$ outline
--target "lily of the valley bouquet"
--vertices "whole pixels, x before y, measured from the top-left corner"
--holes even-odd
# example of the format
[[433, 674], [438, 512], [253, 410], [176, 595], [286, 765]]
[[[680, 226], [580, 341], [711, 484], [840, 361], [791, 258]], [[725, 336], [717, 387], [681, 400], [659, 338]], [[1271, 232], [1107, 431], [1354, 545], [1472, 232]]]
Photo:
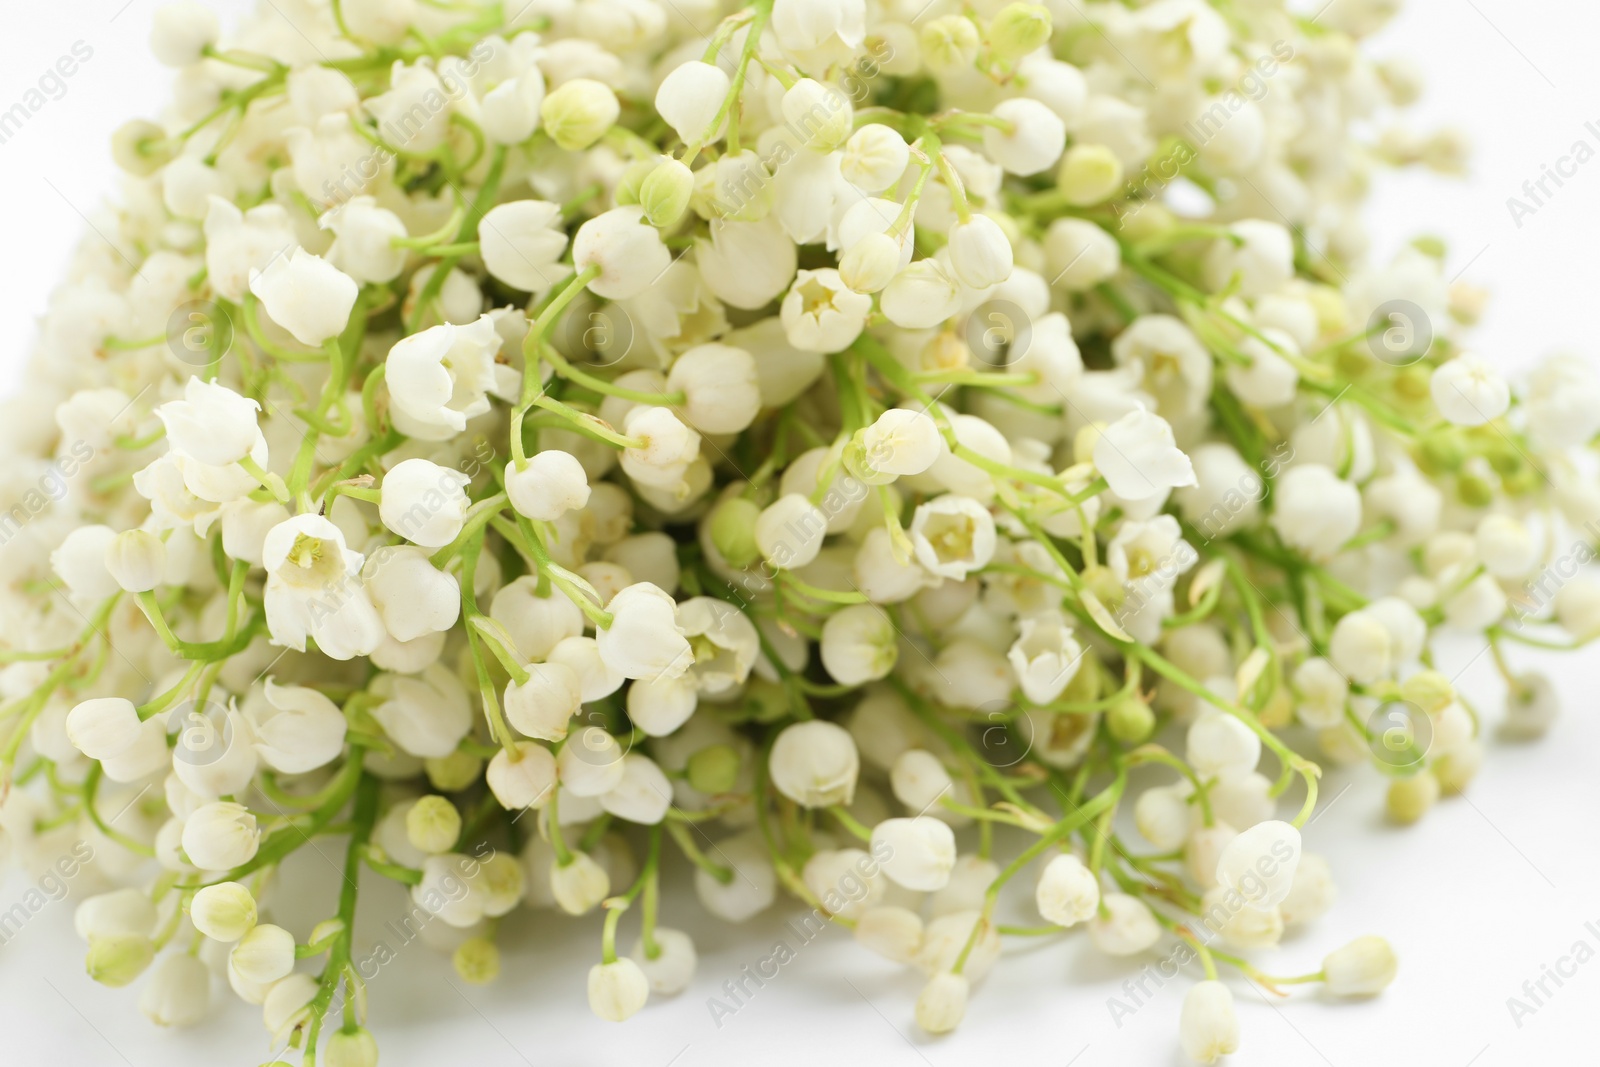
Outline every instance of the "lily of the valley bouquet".
[[[1556, 709], [1550, 682], [1507, 665], [1507, 642], [1573, 648], [1600, 630], [1600, 581], [1583, 569], [1600, 517], [1600, 486], [1584, 459], [1600, 425], [1600, 382], [1585, 362], [1557, 357], [1513, 386], [1459, 341], [1484, 295], [1444, 280], [1440, 242], [1421, 238], [1390, 262], [1367, 263], [1360, 204], [1379, 166], [1461, 167], [1460, 136], [1410, 130], [1397, 115], [1420, 91], [1414, 69], [1363, 47], [1395, 6], [1386, 0], [1335, 0], [1313, 18], [1271, 0], [1094, 3], [925, 0], [273, 0], [228, 39], [194, 2], [157, 12], [152, 45], [177, 75], [171, 108], [114, 139], [127, 187], [54, 296], [22, 393], [6, 409], [0, 732], [4, 843], [20, 865], [82, 867], [76, 922], [93, 980], [131, 986], [157, 1024], [194, 1024], [217, 996], [260, 1004], [274, 1052], [349, 1067], [377, 1062], [366, 1016], [361, 893], [376, 877], [400, 881], [464, 981], [496, 978], [503, 919], [519, 906], [606, 915], [594, 958], [569, 961], [598, 1016], [620, 1021], [694, 983], [695, 944], [669, 922], [689, 906], [738, 924], [792, 896], [874, 952], [926, 976], [913, 1014], [927, 1032], [951, 1031], [1008, 945], [1064, 936], [1116, 957], [1165, 952], [1193, 978], [1178, 1023], [1184, 1052], [1206, 1064], [1240, 1045], [1228, 974], [1279, 995], [1301, 982], [1353, 997], [1379, 993], [1396, 974], [1395, 954], [1375, 935], [1336, 949], [1314, 974], [1272, 974], [1261, 953], [1332, 905], [1329, 864], [1301, 843], [1325, 764], [1371, 763], [1386, 777], [1391, 818], [1411, 823], [1478, 772], [1491, 724], [1537, 734]], [[273, 877], [288, 856], [327, 836], [345, 853], [341, 882], [306, 930], [269, 921], [304, 885]], [[1504, 716], [1461, 693], [1434, 663], [1435, 638], [1452, 631], [1488, 647], [1508, 686]], [[659, 891], [667, 865], [691, 865], [698, 906]]]

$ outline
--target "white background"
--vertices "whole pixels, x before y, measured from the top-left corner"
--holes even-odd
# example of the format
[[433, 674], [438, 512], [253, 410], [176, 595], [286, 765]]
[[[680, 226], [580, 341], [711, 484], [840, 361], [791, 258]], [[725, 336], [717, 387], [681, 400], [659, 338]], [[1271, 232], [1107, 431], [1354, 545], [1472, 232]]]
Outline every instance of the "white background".
[[[1600, 951], [1600, 848], [1593, 656], [1552, 663], [1568, 712], [1542, 744], [1491, 743], [1490, 760], [1467, 798], [1443, 803], [1421, 826], [1402, 832], [1382, 823], [1382, 783], [1371, 770], [1330, 777], [1307, 846], [1331, 857], [1342, 895], [1333, 913], [1264, 959], [1263, 968], [1285, 974], [1315, 970], [1323, 953], [1364, 932], [1384, 933], [1401, 953], [1401, 978], [1382, 998], [1363, 1004], [1333, 1004], [1307, 990], [1274, 1005], [1238, 983], [1243, 1039], [1235, 1065], [1501, 1065], [1593, 1062], [1600, 1031], [1600, 963], [1587, 963], [1518, 1027], [1506, 1001], [1582, 942]], [[725, 981], [768, 954], [783, 914], [735, 930], [705, 920], [682, 884], [669, 894], [664, 921], [693, 931], [702, 955], [697, 982], [678, 999], [654, 1002], [626, 1026], [603, 1025], [587, 1011], [583, 976], [598, 953], [599, 923], [520, 914], [509, 926], [502, 979], [487, 989], [465, 987], [430, 949], [412, 945], [371, 984], [373, 1022], [388, 1066], [470, 1062], [478, 1066], [623, 1063], [653, 1067], [769, 1062], [962, 1065], [1012, 1062], [1047, 1065], [1180, 1064], [1175, 1025], [1186, 980], [1170, 983], [1118, 1028], [1106, 1003], [1142, 964], [1106, 961], [1084, 950], [1081, 936], [1019, 946], [976, 993], [959, 1034], [936, 1042], [918, 1034], [910, 1014], [920, 980], [857, 948], [842, 931], [826, 930], [719, 1029], [705, 1003]], [[1373, 43], [1377, 52], [1413, 55], [1430, 75], [1422, 116], [1468, 129], [1478, 147], [1470, 180], [1450, 184], [1427, 174], [1382, 178], [1371, 217], [1378, 247], [1391, 249], [1412, 232], [1440, 233], [1450, 241], [1452, 272], [1495, 291], [1478, 347], [1514, 367], [1555, 349], [1595, 358], [1600, 161], [1591, 162], [1519, 229], [1504, 202], [1581, 139], [1599, 149], [1600, 71], [1592, 58], [1600, 14], [1579, 0], [1419, 0]], [[0, 270], [0, 366], [11, 389], [52, 287], [98, 202], [115, 190], [107, 137], [126, 118], [156, 112], [169, 80], [147, 55], [145, 39], [156, 0], [12, 4], [0, 48], [0, 111], [15, 101], [76, 41], [88, 42], [95, 55], [0, 153], [0, 199], [5, 221]], [[0, 1060], [10, 1063], [249, 1064], [269, 1058], [258, 1014], [218, 987], [216, 1017], [195, 1032], [159, 1033], [137, 1012], [133, 991], [106, 991], [85, 978], [67, 904], [52, 904], [0, 951]], [[326, 863], [303, 856], [292, 877], [333, 900], [335, 848]], [[1501, 688], [1481, 655], [1461, 678], [1485, 707], [1497, 707]], [[398, 917], [401, 898], [369, 874], [362, 897], [371, 918]], [[0, 888], [0, 906], [19, 899], [27, 884], [14, 876]], [[1453, 658], [1464, 664], [1481, 650], [1463, 646]]]

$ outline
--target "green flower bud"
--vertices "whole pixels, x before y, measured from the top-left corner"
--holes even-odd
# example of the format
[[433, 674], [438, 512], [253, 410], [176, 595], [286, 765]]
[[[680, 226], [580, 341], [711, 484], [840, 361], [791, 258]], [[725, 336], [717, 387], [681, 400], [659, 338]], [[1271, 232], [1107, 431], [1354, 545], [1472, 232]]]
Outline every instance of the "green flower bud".
[[1456, 795], [1463, 792], [1480, 768], [1484, 753], [1482, 745], [1475, 740], [1463, 744], [1435, 760], [1430, 769], [1439, 782], [1441, 793], [1445, 795]]
[[334, 1034], [329, 1041], [325, 1054], [327, 1067], [376, 1067], [379, 1061], [377, 1043], [369, 1030], [360, 1027], [350, 1030], [342, 1030]]
[[1390, 784], [1386, 799], [1386, 809], [1389, 818], [1396, 823], [1407, 825], [1417, 822], [1439, 798], [1441, 790], [1439, 780], [1426, 769], [1414, 775], [1396, 780]]
[[1444, 239], [1437, 235], [1420, 235], [1413, 239], [1411, 243], [1414, 248], [1433, 258], [1443, 261], [1448, 257], [1448, 248]]
[[1102, 694], [1103, 671], [1095, 654], [1091, 651], [1086, 650], [1078, 668], [1059, 698], [1064, 703], [1086, 703], [1099, 699]]
[[620, 114], [620, 106], [615, 94], [609, 86], [591, 79], [578, 78], [566, 82], [546, 96], [540, 108], [543, 127], [548, 136], [561, 148], [568, 151], [578, 151], [590, 147], [612, 127]]
[[1525, 496], [1540, 490], [1543, 486], [1543, 474], [1531, 465], [1525, 464], [1502, 479], [1502, 490], [1510, 496]]
[[761, 723], [771, 723], [783, 718], [791, 709], [789, 691], [782, 684], [752, 677], [744, 692], [744, 717], [750, 721]]
[[1114, 613], [1121, 605], [1125, 599], [1126, 591], [1122, 582], [1108, 567], [1096, 565], [1085, 569], [1082, 574], [1083, 583], [1104, 604], [1106, 608]]
[[1457, 479], [1457, 494], [1462, 503], [1470, 507], [1485, 507], [1492, 503], [1494, 498], [1494, 488], [1484, 476], [1474, 473], [1464, 473]]
[[154, 958], [155, 946], [149, 937], [129, 935], [94, 936], [90, 938], [86, 962], [87, 973], [93, 980], [110, 987], [120, 987], [128, 985], [146, 969]]
[[205, 936], [226, 943], [237, 941], [252, 929], [257, 921], [257, 905], [253, 896], [245, 886], [235, 882], [225, 882], [202, 887], [194, 895], [189, 905], [190, 918], [196, 929]]
[[1335, 365], [1337, 373], [1346, 378], [1360, 380], [1366, 377], [1377, 364], [1371, 351], [1365, 345], [1354, 345], [1340, 348], [1335, 355]]
[[614, 192], [614, 199], [617, 206], [630, 206], [640, 203], [641, 188], [644, 182], [659, 164], [659, 160], [654, 158], [632, 160], [624, 169]]
[[998, 12], [989, 26], [989, 42], [991, 54], [997, 59], [1006, 62], [1015, 61], [1043, 46], [1050, 38], [1052, 30], [1051, 15], [1047, 9], [1039, 5], [1019, 2], [1009, 4]]
[[755, 524], [762, 509], [752, 501], [742, 497], [730, 497], [719, 504], [710, 517], [710, 536], [713, 544], [731, 566], [742, 569], [751, 565], [761, 556], [754, 534]]
[[452, 955], [452, 964], [457, 974], [469, 984], [482, 985], [490, 983], [498, 976], [500, 968], [500, 956], [497, 946], [488, 937], [473, 937], [462, 943]]
[[112, 149], [115, 163], [128, 173], [140, 177], [148, 177], [162, 168], [176, 156], [176, 150], [161, 127], [147, 121], [135, 120], [122, 125], [112, 136]]
[[1448, 677], [1435, 670], [1423, 670], [1406, 679], [1401, 686], [1401, 698], [1429, 714], [1439, 714], [1456, 698], [1453, 687]]
[[1080, 207], [1087, 207], [1102, 203], [1114, 195], [1123, 183], [1124, 171], [1119, 158], [1105, 145], [1084, 143], [1074, 145], [1066, 151], [1058, 168], [1057, 177], [1058, 188], [1068, 204]]
[[1115, 703], [1107, 712], [1107, 728], [1118, 741], [1130, 746], [1140, 744], [1150, 736], [1155, 726], [1155, 714], [1148, 704], [1137, 697], [1131, 696]]
[[406, 830], [408, 840], [413, 847], [425, 853], [434, 854], [446, 852], [456, 843], [461, 831], [461, 817], [454, 805], [444, 797], [436, 795], [421, 797], [406, 814]]
[[426, 759], [423, 764], [430, 784], [441, 792], [458, 792], [473, 784], [483, 772], [484, 760], [467, 752], [457, 751], [446, 756]]
[[688, 782], [698, 791], [710, 795], [726, 794], [734, 787], [740, 764], [738, 753], [731, 746], [719, 744], [706, 747], [694, 753], [690, 758], [687, 765]]
[[1121, 231], [1124, 238], [1129, 244], [1139, 244], [1168, 232], [1177, 222], [1176, 218], [1169, 208], [1159, 202], [1145, 201], [1137, 209], [1123, 217]]
[[680, 220], [687, 210], [695, 187], [694, 173], [681, 161], [669, 159], [655, 167], [644, 180], [639, 190], [639, 202], [650, 224], [660, 227], [670, 226]]
[[1420, 401], [1430, 395], [1430, 383], [1432, 368], [1422, 364], [1414, 364], [1401, 370], [1394, 380], [1396, 394], [1408, 401]]
[[962, 15], [946, 15], [932, 20], [924, 26], [919, 36], [923, 61], [934, 72], [952, 71], [972, 66], [979, 50], [980, 36], [972, 21]]
[[1434, 474], [1458, 470], [1466, 458], [1468, 449], [1464, 435], [1455, 427], [1440, 427], [1428, 433], [1421, 442], [1420, 457], [1426, 471]]
[[1503, 477], [1514, 475], [1520, 471], [1524, 462], [1523, 457], [1514, 444], [1504, 438], [1497, 436], [1486, 443], [1483, 453], [1491, 468]]

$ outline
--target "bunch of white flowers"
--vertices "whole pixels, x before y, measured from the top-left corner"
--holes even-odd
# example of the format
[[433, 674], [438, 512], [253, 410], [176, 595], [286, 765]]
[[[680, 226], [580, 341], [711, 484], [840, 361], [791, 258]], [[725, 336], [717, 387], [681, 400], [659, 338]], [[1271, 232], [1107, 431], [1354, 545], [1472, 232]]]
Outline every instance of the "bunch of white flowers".
[[[1459, 166], [1459, 136], [1397, 133], [1416, 75], [1360, 48], [1395, 4], [1338, 0], [1309, 22], [1280, 3], [855, 0], [306, 2], [267, 5], [230, 38], [193, 2], [157, 15], [154, 50], [178, 72], [173, 106], [115, 138], [127, 193], [52, 302], [26, 389], [6, 407], [0, 730], [0, 828], [20, 862], [43, 865], [85, 840], [103, 885], [77, 912], [92, 978], [116, 986], [144, 977], [143, 1010], [163, 1025], [200, 1020], [217, 976], [309, 1063], [375, 1064], [352, 931], [364, 873], [404, 882], [466, 981], [496, 977], [498, 919], [517, 905], [607, 915], [587, 994], [597, 1015], [619, 1021], [694, 981], [693, 941], [657, 922], [661, 865], [682, 853], [705, 909], [735, 924], [773, 905], [780, 886], [874, 950], [927, 976], [914, 1017], [934, 1034], [954, 1028], [1008, 941], [1084, 927], [1095, 950], [1126, 957], [1173, 943], [1202, 976], [1182, 1006], [1182, 1048], [1206, 1064], [1240, 1043], [1224, 965], [1265, 986], [1316, 981], [1337, 994], [1376, 994], [1396, 971], [1386, 943], [1362, 938], [1311, 975], [1270, 977], [1245, 958], [1331, 906], [1329, 865], [1301, 844], [1325, 759], [1378, 765], [1401, 823], [1467, 785], [1484, 758], [1482, 709], [1433, 666], [1435, 636], [1454, 630], [1486, 640], [1509, 685], [1508, 727], [1537, 734], [1556, 710], [1549, 681], [1506, 666], [1506, 642], [1573, 648], [1600, 635], [1600, 580], [1586, 569], [1600, 525], [1600, 488], [1586, 459], [1600, 429], [1600, 384], [1590, 363], [1559, 357], [1516, 387], [1458, 343], [1482, 295], [1444, 280], [1438, 242], [1421, 240], [1389, 265], [1365, 265], [1359, 202], [1374, 164]], [[325, 833], [348, 840], [343, 892], [309, 933], [264, 922], [282, 860]], [[1030, 886], [1039, 920], [999, 923]], [[635, 903], [643, 920], [626, 955], [616, 935]]]

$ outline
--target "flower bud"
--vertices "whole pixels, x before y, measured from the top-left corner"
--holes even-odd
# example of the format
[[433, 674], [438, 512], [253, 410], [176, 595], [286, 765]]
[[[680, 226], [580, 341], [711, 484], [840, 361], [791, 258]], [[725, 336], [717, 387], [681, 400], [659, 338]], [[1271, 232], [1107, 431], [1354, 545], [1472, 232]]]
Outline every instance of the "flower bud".
[[1420, 820], [1439, 798], [1441, 790], [1439, 780], [1429, 771], [1424, 769], [1409, 777], [1396, 779], [1390, 783], [1386, 797], [1386, 810], [1390, 820], [1403, 825], [1410, 825]]
[[1097, 911], [1100, 900], [1100, 889], [1097, 879], [1075, 855], [1061, 854], [1051, 859], [1042, 872], [1034, 895], [1039, 914], [1048, 921], [1064, 927], [1069, 927], [1091, 919]]
[[210, 972], [203, 961], [186, 953], [170, 953], [164, 957], [154, 970], [141, 993], [139, 1002], [140, 1010], [158, 1026], [192, 1026], [205, 1019], [209, 1003]]
[[494, 942], [486, 937], [474, 937], [463, 942], [452, 954], [452, 965], [462, 980], [474, 985], [485, 985], [491, 982], [498, 976], [500, 969], [500, 954]]
[[702, 793], [713, 796], [730, 792], [735, 786], [740, 767], [739, 753], [731, 745], [717, 744], [698, 750], [689, 758], [686, 769], [687, 779], [691, 787]]
[[934, 419], [925, 412], [903, 408], [891, 408], [882, 413], [871, 425], [858, 432], [859, 452], [846, 453], [846, 460], [855, 474], [870, 484], [886, 484], [898, 477], [922, 474], [935, 464], [944, 450], [944, 443]]
[[1077, 207], [1090, 207], [1104, 202], [1112, 197], [1122, 185], [1124, 173], [1120, 160], [1111, 149], [1101, 144], [1077, 143], [1064, 153], [1057, 172], [1058, 190], [1068, 204]]
[[1436, 408], [1445, 419], [1455, 425], [1473, 427], [1491, 422], [1505, 413], [1510, 404], [1510, 387], [1504, 378], [1483, 358], [1474, 354], [1464, 353], [1435, 369], [1430, 381], [1430, 391]]
[[457, 751], [445, 756], [424, 759], [424, 768], [430, 785], [441, 793], [451, 793], [463, 791], [475, 783], [484, 772], [485, 761], [480, 757], [467, 752]]
[[816, 559], [827, 533], [827, 516], [808, 498], [798, 493], [788, 493], [762, 511], [755, 523], [753, 533], [763, 558], [774, 567], [780, 569], [797, 569], [805, 566]]
[[224, 386], [192, 377], [185, 386], [183, 399], [164, 403], [155, 409], [155, 415], [164, 425], [168, 442], [172, 450], [209, 466], [226, 466], [252, 455], [261, 436], [257, 423], [259, 403]]
[[129, 984], [145, 970], [154, 958], [155, 946], [149, 937], [132, 934], [119, 934], [91, 937], [86, 960], [86, 969], [90, 978], [106, 986], [117, 988]]
[[395, 241], [409, 236], [405, 223], [394, 212], [377, 206], [373, 197], [358, 196], [320, 217], [319, 227], [335, 233], [335, 239], [326, 256], [333, 265], [362, 284], [385, 283], [395, 280], [404, 270], [408, 253], [404, 246], [396, 247]]
[[599, 726], [587, 726], [568, 737], [557, 756], [558, 777], [563, 788], [578, 797], [597, 797], [614, 789], [620, 784], [625, 774], [624, 751], [614, 736]]
[[105, 568], [124, 591], [137, 593], [151, 591], [162, 582], [166, 566], [166, 546], [158, 536], [146, 530], [136, 529], [122, 532], [113, 539], [105, 550]]
[[948, 882], [955, 863], [956, 852], [953, 832], [947, 824], [930, 816], [918, 815], [910, 818], [891, 818], [878, 824], [871, 833], [871, 851], [874, 856], [888, 855], [882, 862], [883, 871], [891, 880], [908, 889], [929, 892], [941, 889]]
[[1480, 768], [1484, 757], [1484, 748], [1481, 742], [1475, 738], [1464, 742], [1440, 755], [1432, 764], [1431, 770], [1438, 780], [1443, 794], [1452, 795], [1461, 793], [1476, 775]]
[[587, 78], [576, 78], [564, 83], [545, 97], [540, 106], [543, 129], [559, 147], [567, 151], [579, 151], [590, 147], [610, 129], [620, 115], [620, 106], [613, 90], [603, 83]]
[[758, 369], [755, 358], [745, 349], [722, 343], [705, 343], [689, 348], [674, 360], [666, 379], [667, 391], [684, 395], [680, 410], [687, 422], [703, 434], [737, 434], [750, 426], [762, 408]]
[[195, 928], [205, 936], [224, 943], [232, 943], [247, 935], [257, 922], [257, 903], [246, 887], [236, 882], [223, 882], [203, 887], [194, 894], [189, 907], [190, 918]]
[[1129, 696], [1112, 705], [1106, 716], [1107, 728], [1114, 738], [1126, 745], [1138, 745], [1148, 738], [1154, 730], [1156, 720], [1154, 711], [1147, 702], [1136, 696]]
[[867, 234], [850, 246], [841, 257], [839, 263], [839, 278], [853, 292], [868, 294], [880, 291], [891, 282], [902, 267], [902, 245], [887, 233]]
[[1051, 37], [1052, 23], [1050, 12], [1040, 5], [1017, 2], [1007, 5], [998, 12], [989, 25], [988, 37], [991, 54], [1001, 62], [1012, 62], [1042, 47]]
[[779, 735], [770, 752], [769, 768], [773, 784], [780, 793], [802, 806], [811, 808], [847, 805], [853, 800], [859, 769], [859, 757], [853, 740], [843, 728], [823, 720], [811, 720], [787, 726]]
[[1327, 956], [1323, 962], [1325, 986], [1330, 993], [1339, 996], [1368, 996], [1378, 994], [1392, 982], [1397, 971], [1397, 960], [1393, 950], [1384, 938], [1369, 935], [1358, 938]]
[[370, 1031], [362, 1027], [339, 1031], [330, 1038], [325, 1053], [327, 1067], [377, 1067], [379, 1056], [378, 1044]]
[[756, 834], [746, 834], [720, 841], [714, 857], [715, 862], [726, 869], [726, 880], [703, 868], [696, 869], [694, 880], [696, 895], [708, 912], [729, 923], [742, 923], [772, 905], [777, 895], [777, 876], [764, 843]]
[[1140, 834], [1160, 851], [1171, 851], [1182, 847], [1188, 837], [1190, 825], [1189, 804], [1182, 784], [1150, 787], [1139, 795], [1134, 807], [1135, 825]]
[[1091, 939], [1101, 951], [1114, 956], [1131, 956], [1150, 948], [1160, 939], [1161, 928], [1146, 905], [1136, 897], [1120, 893], [1112, 893], [1103, 897], [1104, 913], [1093, 918], [1089, 927]]
[[421, 862], [422, 880], [411, 889], [412, 901], [429, 914], [438, 917], [451, 927], [465, 929], [479, 922], [487, 913], [484, 873], [486, 865], [471, 857], [457, 853], [445, 853], [426, 856]]
[[915, 1016], [919, 1026], [930, 1034], [943, 1034], [954, 1030], [964, 1016], [970, 989], [969, 981], [965, 976], [951, 973], [942, 973], [932, 977], [920, 992], [915, 1005]]
[[75, 931], [86, 942], [98, 937], [136, 934], [144, 937], [153, 934], [158, 920], [158, 914], [154, 905], [146, 894], [132, 887], [88, 897], [75, 908], [73, 919]]
[[446, 798], [435, 795], [427, 795], [417, 800], [407, 812], [405, 823], [408, 842], [417, 850], [430, 854], [449, 852], [459, 838], [462, 822], [456, 807]]
[[730, 566], [741, 570], [753, 564], [762, 555], [755, 536], [755, 525], [763, 510], [756, 503], [742, 496], [731, 496], [719, 503], [710, 515], [708, 532], [713, 546]]
[[885, 958], [901, 963], [909, 963], [916, 959], [922, 945], [925, 924], [917, 914], [903, 907], [880, 905], [864, 912], [857, 921], [854, 934], [857, 941]]
[[595, 907], [609, 894], [610, 880], [605, 870], [588, 853], [573, 851], [570, 862], [563, 866], [559, 864], [552, 866], [550, 873], [551, 892], [558, 906], [570, 915], [581, 915]]
[[839, 147], [850, 136], [853, 124], [853, 110], [848, 98], [836, 88], [822, 84], [810, 78], [802, 78], [786, 90], [781, 102], [781, 109], [790, 131], [797, 135], [804, 146], [814, 151], [825, 153]]
[[504, 690], [504, 701], [506, 716], [511, 725], [527, 736], [549, 741], [559, 741], [566, 737], [570, 721], [581, 705], [582, 695], [578, 678], [571, 668], [556, 662], [528, 664], [528, 679], [524, 682], [511, 681]]
[[1009, 173], [1024, 177], [1041, 172], [1057, 162], [1064, 148], [1066, 132], [1063, 121], [1043, 103], [1026, 97], [1013, 97], [996, 104], [991, 114], [1005, 125], [986, 126], [983, 133], [983, 145], [985, 154]]
[[1277, 820], [1268, 820], [1242, 831], [1223, 850], [1217, 863], [1216, 874], [1218, 884], [1237, 893], [1249, 904], [1258, 908], [1274, 907], [1288, 894], [1300, 856], [1302, 836], [1293, 825]]
[[984, 289], [998, 284], [1010, 277], [1014, 266], [1012, 245], [999, 224], [987, 216], [974, 214], [965, 222], [957, 222], [949, 231], [950, 266], [962, 283], [973, 289]]
[[1441, 673], [1432, 669], [1416, 672], [1401, 684], [1401, 698], [1429, 715], [1438, 715], [1455, 700], [1455, 692], [1449, 679]]
[[488, 785], [498, 801], [509, 811], [543, 807], [555, 794], [557, 772], [555, 759], [545, 747], [534, 743], [518, 741], [515, 745], [516, 757], [502, 749], [490, 760], [486, 775]]
[[891, 127], [878, 123], [868, 123], [851, 135], [845, 145], [840, 163], [840, 172], [845, 179], [868, 193], [878, 193], [892, 185], [902, 177], [909, 162], [909, 148], [902, 136]]
[[655, 98], [656, 109], [663, 121], [673, 128], [683, 142], [688, 145], [700, 144], [713, 136], [712, 124], [719, 114], [731, 88], [731, 78], [719, 65], [698, 60], [690, 60], [673, 69], [662, 81]]
[[669, 408], [641, 404], [631, 409], [624, 418], [623, 432], [640, 443], [624, 450], [620, 465], [630, 478], [644, 486], [675, 491], [682, 484], [690, 466], [699, 455], [701, 436], [688, 426]]
[[158, 7], [153, 17], [150, 46], [157, 60], [165, 66], [176, 68], [188, 67], [200, 62], [206, 49], [215, 46], [220, 37], [219, 21], [216, 14], [201, 3], [185, 0], [185, 2], [171, 3]]
[[955, 796], [953, 779], [936, 755], [923, 749], [911, 749], [902, 753], [895, 761], [890, 772], [890, 784], [895, 797], [911, 812], [925, 813], [945, 795]]
[[632, 959], [620, 958], [609, 963], [595, 964], [589, 971], [587, 985], [589, 1004], [595, 1015], [607, 1021], [622, 1022], [634, 1015], [644, 1006], [649, 994], [649, 983], [644, 973]]
[[301, 973], [292, 975], [273, 984], [265, 993], [262, 1003], [262, 1014], [263, 1022], [269, 1032], [275, 1035], [287, 1031], [305, 1020], [307, 1007], [315, 997], [319, 989], [318, 981], [310, 975]]
[[652, 170], [639, 187], [638, 202], [650, 224], [659, 227], [668, 227], [678, 222], [687, 211], [695, 186], [694, 173], [681, 161], [669, 159]]
[[1205, 980], [1194, 985], [1185, 996], [1180, 1015], [1180, 1038], [1185, 1054], [1199, 1064], [1213, 1064], [1222, 1056], [1235, 1052], [1239, 1045], [1239, 1027], [1230, 989], [1217, 980]]
[[265, 269], [251, 271], [249, 287], [269, 316], [304, 345], [318, 347], [340, 335], [348, 324], [359, 290], [356, 281], [322, 258], [297, 247], [290, 256], [277, 256]]
[[142, 725], [135, 705], [127, 699], [118, 697], [101, 697], [80, 702], [67, 714], [66, 732], [73, 745], [88, 758], [98, 760], [110, 759], [132, 748], [139, 739]]
[[246, 807], [236, 803], [219, 801], [203, 805], [184, 821], [181, 840], [182, 849], [192, 863], [201, 870], [224, 871], [243, 865], [255, 856], [258, 849], [260, 836], [255, 817]]
[[915, 262], [899, 272], [884, 290], [880, 298], [880, 310], [894, 325], [907, 329], [927, 329], [937, 326], [960, 310], [961, 287], [943, 262], [932, 257]]
[[980, 36], [972, 21], [963, 15], [951, 14], [931, 20], [920, 30], [919, 39], [922, 59], [928, 68], [936, 73], [951, 72], [972, 66], [980, 48]]
[[1070, 292], [1080, 292], [1092, 288], [1114, 275], [1121, 267], [1121, 249], [1116, 238], [1094, 223], [1084, 219], [1063, 218], [1053, 221], [1047, 230], [1043, 244], [1051, 283]]
[[465, 473], [419, 458], [403, 460], [384, 475], [380, 492], [379, 515], [384, 526], [392, 532], [422, 547], [441, 548], [449, 544], [462, 530], [470, 503], [465, 489], [471, 480]]
[[824, 667], [830, 676], [843, 685], [858, 685], [886, 677], [894, 667], [898, 657], [898, 636], [892, 621], [884, 611], [876, 605], [850, 605], [829, 617], [823, 628], [820, 651]]
[[229, 957], [232, 967], [247, 980], [264, 985], [268, 985], [288, 975], [294, 968], [295, 954], [295, 939], [288, 930], [274, 924], [258, 924], [234, 945]]
[[645, 975], [652, 992], [669, 995], [681, 992], [693, 978], [697, 965], [697, 955], [693, 941], [687, 934], [674, 929], [657, 926], [653, 932], [656, 954], [651, 957], [642, 940], [636, 942], [630, 955]]
[[1259, 761], [1261, 740], [1247, 725], [1233, 715], [1219, 711], [1210, 711], [1197, 718], [1190, 726], [1186, 739], [1186, 751], [1189, 762], [1201, 777], [1240, 775], [1251, 772]]
[[112, 138], [112, 153], [115, 161], [124, 171], [136, 177], [151, 177], [177, 155], [176, 144], [168, 139], [165, 131], [159, 126], [144, 120], [133, 120], [116, 129]]

